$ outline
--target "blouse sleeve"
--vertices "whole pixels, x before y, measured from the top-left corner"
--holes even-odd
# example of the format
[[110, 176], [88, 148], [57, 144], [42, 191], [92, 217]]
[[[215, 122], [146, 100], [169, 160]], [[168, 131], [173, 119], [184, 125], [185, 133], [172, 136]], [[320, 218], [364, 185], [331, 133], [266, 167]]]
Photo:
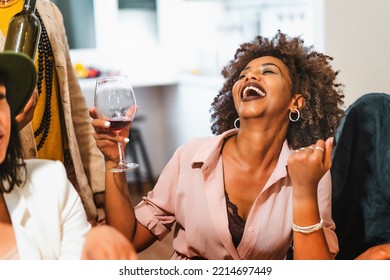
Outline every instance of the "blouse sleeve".
[[172, 226], [176, 221], [175, 212], [176, 193], [180, 167], [179, 151], [177, 150], [162, 172], [154, 188], [143, 199], [135, 208], [136, 219], [144, 226], [150, 230], [159, 240], [163, 239], [170, 231]]
[[323, 228], [325, 236], [330, 252], [335, 255], [337, 254], [339, 249], [338, 244], [338, 240], [335, 231], [335, 224], [332, 218], [332, 213], [331, 209], [332, 205], [331, 198], [332, 200], [332, 186], [330, 172], [329, 170], [323, 177], [319, 183], [318, 190], [318, 198], [320, 210], [320, 215], [324, 222]]

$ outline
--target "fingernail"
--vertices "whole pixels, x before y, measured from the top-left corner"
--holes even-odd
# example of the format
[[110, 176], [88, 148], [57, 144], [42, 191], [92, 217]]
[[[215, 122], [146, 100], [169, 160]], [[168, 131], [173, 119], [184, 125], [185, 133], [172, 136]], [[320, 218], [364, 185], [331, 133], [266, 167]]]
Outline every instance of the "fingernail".
[[107, 122], [104, 122], [104, 126], [106, 127], [110, 127], [110, 123], [111, 124], [109, 121], [105, 121]]
[[129, 138], [125, 138], [124, 141], [124, 142], [128, 143], [130, 139]]

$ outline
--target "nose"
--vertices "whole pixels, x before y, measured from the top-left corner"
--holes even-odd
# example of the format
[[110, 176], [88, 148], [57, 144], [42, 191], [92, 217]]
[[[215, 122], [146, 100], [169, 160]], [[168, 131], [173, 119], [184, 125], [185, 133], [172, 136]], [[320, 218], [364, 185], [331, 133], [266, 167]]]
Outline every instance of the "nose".
[[251, 71], [247, 73], [245, 77], [246, 82], [247, 81], [252, 80], [260, 80], [260, 76], [259, 73], [258, 73], [255, 71]]

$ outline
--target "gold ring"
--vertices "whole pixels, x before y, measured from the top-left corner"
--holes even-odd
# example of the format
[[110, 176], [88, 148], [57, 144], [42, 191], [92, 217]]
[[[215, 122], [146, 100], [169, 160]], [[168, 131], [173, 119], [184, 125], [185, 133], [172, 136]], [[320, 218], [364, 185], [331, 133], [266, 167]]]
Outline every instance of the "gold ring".
[[322, 147], [316, 146], [315, 145], [314, 149], [319, 150], [323, 152], [324, 152], [324, 149]]

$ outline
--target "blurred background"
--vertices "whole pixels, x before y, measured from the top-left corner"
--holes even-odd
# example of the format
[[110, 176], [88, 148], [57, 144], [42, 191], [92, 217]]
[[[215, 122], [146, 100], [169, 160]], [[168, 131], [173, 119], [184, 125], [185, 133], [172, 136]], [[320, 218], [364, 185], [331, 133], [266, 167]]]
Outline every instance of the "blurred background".
[[[357, 0], [351, 1], [329, 0], [85, 0], [54, 0], [63, 14], [73, 62], [80, 76], [80, 82], [89, 107], [93, 105], [93, 94], [96, 74], [108, 75], [114, 73], [126, 74], [132, 78], [139, 107], [138, 116], [142, 117], [133, 124], [139, 129], [151, 163], [152, 174], [157, 177], [177, 147], [192, 138], [210, 135], [210, 104], [222, 85], [220, 70], [232, 57], [239, 44], [252, 39], [258, 34], [272, 37], [278, 29], [292, 36], [302, 35], [307, 45], [313, 45], [315, 49], [334, 57], [333, 67], [340, 70], [339, 81], [345, 85], [346, 107], [362, 95], [369, 92], [390, 92], [389, 74], [390, 56], [389, 16], [390, 0]], [[141, 158], [141, 172], [147, 172]]]

